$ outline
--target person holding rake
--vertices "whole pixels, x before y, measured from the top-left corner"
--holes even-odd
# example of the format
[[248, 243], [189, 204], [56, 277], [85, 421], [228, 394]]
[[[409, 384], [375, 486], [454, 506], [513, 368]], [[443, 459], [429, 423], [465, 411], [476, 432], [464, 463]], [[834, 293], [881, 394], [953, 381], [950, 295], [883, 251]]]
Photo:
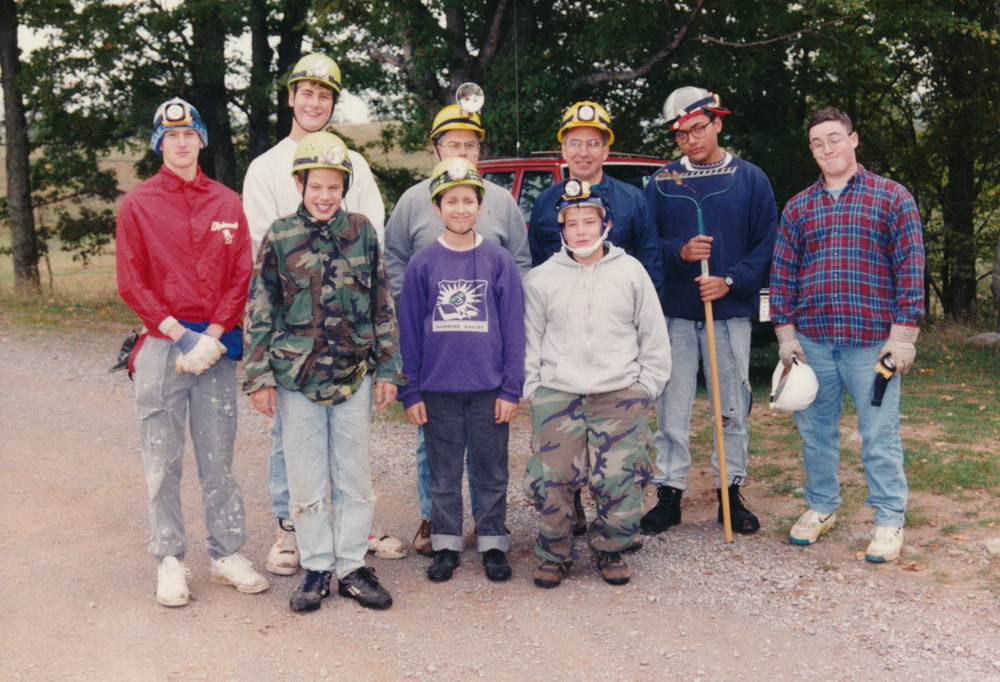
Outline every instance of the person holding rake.
[[[753, 399], [749, 379], [750, 317], [759, 303], [758, 291], [766, 284], [777, 225], [777, 211], [770, 183], [764, 173], [756, 166], [724, 150], [719, 143], [723, 115], [731, 113], [720, 106], [719, 96], [699, 87], [681, 87], [667, 97], [663, 115], [683, 156], [660, 170], [644, 191], [661, 239], [665, 294], [661, 300], [670, 338], [673, 374], [658, 402], [658, 428], [654, 437], [658, 471], [652, 479], [657, 488], [658, 503], [643, 516], [640, 526], [645, 533], [658, 534], [681, 522], [681, 503], [691, 462], [689, 447], [690, 418], [696, 392], [699, 359], [704, 365], [710, 391], [713, 387], [708, 366], [717, 364], [718, 386], [716, 446], [713, 459], [719, 503], [718, 522], [723, 523], [726, 498], [723, 494], [718, 452], [722, 449], [731, 527], [744, 535], [758, 531], [759, 519], [744, 505], [740, 489], [745, 482], [748, 457], [747, 419]], [[711, 331], [706, 321], [712, 315]]]

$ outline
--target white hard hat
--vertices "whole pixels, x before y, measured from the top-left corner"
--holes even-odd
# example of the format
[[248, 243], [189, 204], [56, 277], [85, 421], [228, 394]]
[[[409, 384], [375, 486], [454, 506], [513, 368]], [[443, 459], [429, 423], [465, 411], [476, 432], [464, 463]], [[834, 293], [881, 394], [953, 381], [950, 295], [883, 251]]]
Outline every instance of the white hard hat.
[[806, 363], [800, 363], [797, 357], [787, 369], [780, 360], [772, 376], [772, 386], [770, 398], [770, 408], [791, 412], [796, 412], [805, 409], [811, 405], [817, 395], [818, 383], [815, 373]]

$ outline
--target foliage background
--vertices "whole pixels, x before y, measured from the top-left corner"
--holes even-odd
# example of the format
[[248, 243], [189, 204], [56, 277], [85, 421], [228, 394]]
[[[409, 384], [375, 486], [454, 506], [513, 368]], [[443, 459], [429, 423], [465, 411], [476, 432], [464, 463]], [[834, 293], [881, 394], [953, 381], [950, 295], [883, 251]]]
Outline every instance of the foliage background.
[[[205, 171], [238, 191], [247, 162], [286, 134], [290, 121], [281, 80], [304, 50], [325, 50], [341, 64], [345, 89], [367, 100], [376, 118], [400, 122], [385, 128], [379, 145], [410, 150], [424, 149], [431, 118], [463, 81], [477, 81], [487, 92], [488, 154], [509, 155], [556, 148], [555, 134], [562, 111], [575, 100], [592, 99], [605, 103], [614, 118], [616, 149], [672, 157], [676, 151], [658, 119], [663, 100], [676, 87], [697, 83], [718, 93], [734, 114], [725, 118], [724, 145], [763, 168], [772, 181], [779, 206], [818, 176], [804, 139], [808, 113], [831, 104], [850, 113], [861, 136], [860, 160], [870, 169], [897, 179], [914, 193], [925, 221], [931, 313], [943, 317], [994, 320], [987, 284], [1000, 226], [1000, 4], [994, 0], [842, 0], [690, 0], [685, 2], [577, 0], [422, 0], [250, 0], [153, 0], [141, 3], [85, 2], [81, 0], [1, 0], [16, 5], [17, 20], [46, 41], [22, 59], [17, 88], [27, 112], [32, 206], [38, 219], [37, 242], [42, 249], [52, 239], [86, 259], [110, 241], [120, 181], [102, 160], [131, 150], [142, 155], [136, 166], [140, 177], [154, 173], [159, 159], [144, 149], [156, 105], [175, 93], [193, 102], [208, 120], [212, 143], [201, 158]], [[415, 179], [412, 170], [374, 165], [389, 204]]]

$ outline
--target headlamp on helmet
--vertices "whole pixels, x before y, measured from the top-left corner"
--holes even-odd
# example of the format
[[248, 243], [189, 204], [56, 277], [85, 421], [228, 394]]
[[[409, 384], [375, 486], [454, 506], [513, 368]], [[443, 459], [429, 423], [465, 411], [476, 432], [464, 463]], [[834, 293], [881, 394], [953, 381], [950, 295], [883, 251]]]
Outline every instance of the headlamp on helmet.
[[183, 99], [176, 97], [161, 104], [154, 113], [153, 131], [149, 142], [156, 153], [161, 153], [162, 140], [167, 131], [172, 128], [182, 128], [186, 127], [194, 129], [198, 134], [203, 146], [208, 146], [208, 136], [207, 129], [197, 109]]
[[337, 135], [327, 131], [319, 131], [306, 135], [298, 144], [295, 151], [292, 169], [292, 174], [319, 168], [327, 168], [341, 171], [344, 175], [344, 193], [349, 187], [353, 169], [346, 145]]
[[474, 187], [481, 198], [485, 195], [485, 186], [479, 172], [473, 164], [465, 158], [458, 157], [441, 160], [433, 170], [430, 188], [431, 200], [435, 201], [441, 194], [454, 187], [461, 186], [469, 186]]
[[587, 207], [595, 208], [600, 213], [602, 221], [602, 233], [591, 245], [584, 247], [570, 247], [565, 238], [565, 234], [561, 235], [564, 246], [573, 255], [585, 258], [589, 256], [601, 247], [611, 228], [612, 223], [610, 206], [605, 198], [586, 181], [575, 179], [570, 179], [564, 182], [560, 197], [556, 205], [557, 219], [562, 226], [565, 222], [565, 214], [570, 208]]
[[485, 97], [483, 89], [476, 83], [468, 82], [461, 85], [456, 91], [456, 102], [460, 109], [463, 115], [469, 115], [480, 112], [485, 102]]
[[611, 118], [606, 109], [598, 103], [586, 101], [576, 103], [569, 107], [563, 115], [561, 126], [557, 134], [558, 141], [562, 143], [566, 132], [575, 127], [593, 127], [602, 131], [607, 141], [608, 146], [612, 145], [615, 139], [611, 124]]
[[587, 182], [573, 178], [565, 181], [560, 197], [556, 204], [557, 218], [561, 225], [564, 221], [564, 212], [570, 208], [581, 206], [593, 206], [600, 211], [603, 221], [606, 225], [610, 219], [610, 208], [605, 198]]
[[341, 89], [341, 75], [339, 67], [331, 58], [322, 54], [306, 54], [296, 63], [289, 78], [287, 86], [291, 93], [294, 89], [294, 83], [301, 81], [314, 81], [331, 88], [335, 94], [339, 94]]
[[718, 117], [732, 112], [721, 107], [719, 96], [703, 88], [690, 86], [686, 86], [674, 90], [668, 97], [664, 104], [663, 113], [667, 126], [672, 130], [676, 130], [687, 120], [695, 116], [705, 114], [712, 114]]

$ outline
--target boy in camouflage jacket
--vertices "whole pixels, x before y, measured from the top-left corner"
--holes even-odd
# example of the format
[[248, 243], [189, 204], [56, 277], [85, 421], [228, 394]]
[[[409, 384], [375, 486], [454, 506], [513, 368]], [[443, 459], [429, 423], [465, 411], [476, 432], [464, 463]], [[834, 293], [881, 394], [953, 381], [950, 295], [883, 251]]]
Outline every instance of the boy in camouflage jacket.
[[[257, 258], [245, 315], [247, 390], [256, 409], [269, 416], [281, 412], [293, 520], [306, 578], [289, 600], [293, 611], [310, 611], [319, 608], [321, 600], [328, 595], [333, 571], [337, 574], [340, 594], [357, 600], [363, 606], [379, 609], [391, 607], [392, 599], [364, 563], [375, 504], [369, 465], [369, 430], [372, 393], [379, 409], [395, 400], [397, 385], [404, 384], [393, 303], [374, 228], [364, 216], [340, 210], [341, 201], [350, 184], [351, 168], [345, 144], [332, 133], [318, 132], [306, 136], [297, 147], [292, 170], [304, 200], [295, 214], [274, 222]], [[332, 487], [333, 527], [325, 501], [327, 482]]]

